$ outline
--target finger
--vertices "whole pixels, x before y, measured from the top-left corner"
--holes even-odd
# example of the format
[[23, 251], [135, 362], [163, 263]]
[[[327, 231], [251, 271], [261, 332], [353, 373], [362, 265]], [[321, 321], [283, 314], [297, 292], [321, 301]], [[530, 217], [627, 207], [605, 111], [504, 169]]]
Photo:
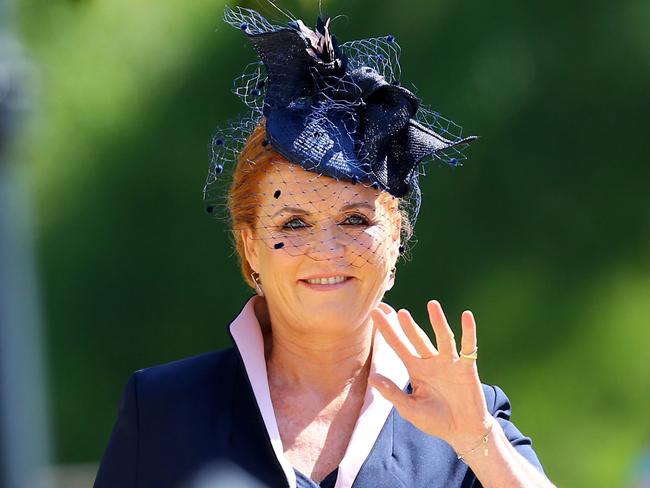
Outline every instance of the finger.
[[427, 358], [437, 355], [437, 351], [426, 334], [415, 321], [408, 310], [402, 308], [397, 314], [398, 319], [407, 337], [413, 345], [418, 354], [423, 358]]
[[449, 326], [441, 306], [439, 302], [435, 300], [430, 300], [427, 305], [429, 316], [434, 332], [436, 339], [436, 343], [439, 353], [458, 358], [457, 350], [453, 332]]
[[373, 373], [368, 379], [369, 385], [375, 388], [389, 401], [394, 405], [402, 415], [407, 408], [411, 399], [409, 395], [399, 388], [393, 381], [378, 373]]
[[408, 366], [414, 356], [412, 351], [408, 347], [405, 342], [395, 331], [390, 324], [386, 315], [381, 310], [375, 309], [372, 312], [373, 322], [388, 344], [397, 354], [405, 365]]
[[[468, 310], [463, 312], [461, 319], [462, 328], [461, 349], [461, 353], [469, 355], [473, 353], [477, 348], [477, 344], [476, 323], [473, 315], [471, 311]], [[468, 361], [474, 362], [474, 360], [472, 359], [460, 357]]]
[[396, 313], [394, 309], [391, 306], [384, 302], [380, 302], [377, 306], [379, 308], [386, 314]]

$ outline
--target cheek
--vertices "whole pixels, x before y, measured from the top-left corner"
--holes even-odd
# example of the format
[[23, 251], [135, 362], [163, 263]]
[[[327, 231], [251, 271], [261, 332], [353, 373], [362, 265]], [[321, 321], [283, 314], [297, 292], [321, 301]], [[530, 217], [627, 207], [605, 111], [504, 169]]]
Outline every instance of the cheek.
[[276, 249], [264, 242], [260, 242], [260, 255], [261, 267], [268, 280], [279, 281], [290, 279], [295, 276], [296, 271], [300, 264], [300, 256], [296, 256], [289, 253], [283, 248]]
[[391, 251], [393, 239], [389, 231], [384, 226], [376, 225], [368, 228], [354, 236], [351, 242], [351, 249], [355, 257], [355, 263], [359, 266], [365, 265], [366, 263], [374, 267], [384, 268], [391, 260]]

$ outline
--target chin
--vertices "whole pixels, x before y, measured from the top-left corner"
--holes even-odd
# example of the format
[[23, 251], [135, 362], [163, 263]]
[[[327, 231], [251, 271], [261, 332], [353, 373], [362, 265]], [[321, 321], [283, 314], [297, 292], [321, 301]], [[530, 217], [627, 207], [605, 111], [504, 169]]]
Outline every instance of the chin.
[[358, 321], [361, 321], [363, 317], [369, 315], [361, 310], [358, 303], [352, 304], [341, 303], [341, 301], [329, 301], [319, 300], [318, 302], [314, 301], [313, 305], [309, 306], [303, 313], [306, 322], [312, 327], [317, 327], [323, 330], [338, 327], [348, 329]]

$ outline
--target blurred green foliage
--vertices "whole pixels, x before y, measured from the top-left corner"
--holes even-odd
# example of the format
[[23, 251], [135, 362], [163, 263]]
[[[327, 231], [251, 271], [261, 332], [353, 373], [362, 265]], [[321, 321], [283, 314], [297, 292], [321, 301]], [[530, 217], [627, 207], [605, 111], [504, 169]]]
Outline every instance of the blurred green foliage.
[[[481, 349], [480, 370], [483, 381], [501, 385], [513, 401], [515, 423], [531, 437], [550, 477], [561, 487], [610, 487], [623, 485], [636, 455], [650, 444], [650, 374], [648, 363], [650, 300], [650, 160], [645, 152], [650, 108], [650, 36], [647, 29], [650, 7], [648, 0], [492, 2], [331, 0], [324, 6], [330, 15], [342, 14], [333, 27], [340, 41], [393, 33], [402, 47], [403, 82], [427, 103], [483, 138], [471, 148], [465, 167], [456, 170], [431, 165], [423, 182], [423, 204], [412, 259], [398, 267], [397, 286], [386, 299], [395, 306], [409, 308], [425, 324], [424, 303], [431, 298], [439, 299], [456, 325], [461, 311], [470, 307], [477, 317]], [[39, 253], [45, 311], [56, 462], [97, 461], [108, 439], [122, 387], [132, 370], [229, 345], [225, 328], [250, 294], [240, 279], [226, 229], [203, 215], [201, 193], [207, 166], [207, 143], [214, 128], [244, 107], [230, 92], [231, 82], [254, 56], [243, 35], [221, 22], [223, 3], [218, 0], [184, 2], [133, 0], [47, 2], [24, 0], [20, 6], [22, 34], [37, 68], [38, 107], [21, 142], [19, 158], [30, 165], [37, 197]], [[284, 1], [280, 4], [312, 24], [318, 11], [317, 0]], [[261, 1], [243, 4], [259, 9]]]

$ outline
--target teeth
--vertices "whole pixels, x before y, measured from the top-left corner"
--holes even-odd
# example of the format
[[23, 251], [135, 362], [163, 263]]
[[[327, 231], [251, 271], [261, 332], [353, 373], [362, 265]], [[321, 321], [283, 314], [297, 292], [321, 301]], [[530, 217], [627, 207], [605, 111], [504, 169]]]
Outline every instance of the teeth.
[[336, 277], [323, 278], [319, 278], [306, 280], [308, 283], [313, 284], [319, 284], [323, 285], [340, 283], [346, 280], [346, 276], [334, 276]]

